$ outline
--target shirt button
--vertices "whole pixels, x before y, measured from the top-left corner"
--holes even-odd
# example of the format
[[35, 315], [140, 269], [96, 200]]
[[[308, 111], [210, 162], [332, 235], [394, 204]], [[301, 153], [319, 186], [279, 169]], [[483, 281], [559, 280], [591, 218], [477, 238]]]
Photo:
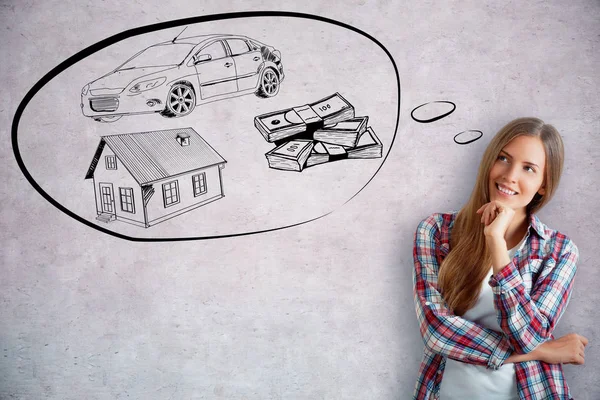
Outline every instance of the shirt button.
[[428, 306], [431, 305], [431, 302], [427, 301], [426, 302], [425, 304]]
[[506, 293], [503, 289], [501, 292], [501, 294], [505, 294]]

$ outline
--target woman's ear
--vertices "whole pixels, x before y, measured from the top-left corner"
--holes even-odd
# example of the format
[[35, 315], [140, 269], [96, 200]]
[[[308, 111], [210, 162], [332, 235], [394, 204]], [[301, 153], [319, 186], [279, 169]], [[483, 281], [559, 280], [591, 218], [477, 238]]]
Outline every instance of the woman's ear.
[[546, 191], [545, 190], [545, 186], [542, 186], [538, 191], [537, 193], [541, 196], [545, 195]]

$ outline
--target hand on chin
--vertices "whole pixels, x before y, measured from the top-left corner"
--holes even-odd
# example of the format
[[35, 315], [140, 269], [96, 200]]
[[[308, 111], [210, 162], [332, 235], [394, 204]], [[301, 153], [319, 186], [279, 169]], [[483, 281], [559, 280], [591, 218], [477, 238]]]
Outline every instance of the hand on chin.
[[477, 214], [481, 214], [481, 222], [485, 226], [484, 231], [485, 237], [503, 238], [515, 214], [515, 210], [504, 203], [497, 200], [493, 200], [485, 204], [477, 210]]

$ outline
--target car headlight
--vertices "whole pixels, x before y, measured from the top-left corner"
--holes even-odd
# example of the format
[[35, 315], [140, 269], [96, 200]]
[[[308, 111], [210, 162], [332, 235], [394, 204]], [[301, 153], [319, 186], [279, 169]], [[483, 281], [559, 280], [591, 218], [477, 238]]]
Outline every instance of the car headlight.
[[153, 89], [160, 86], [166, 82], [166, 77], [161, 77], [156, 79], [141, 81], [132, 86], [129, 90], [130, 92], [134, 93], [138, 93], [149, 90]]
[[82, 95], [86, 95], [88, 92], [90, 88], [90, 84], [85, 85], [82, 89], [81, 95], [82, 93]]

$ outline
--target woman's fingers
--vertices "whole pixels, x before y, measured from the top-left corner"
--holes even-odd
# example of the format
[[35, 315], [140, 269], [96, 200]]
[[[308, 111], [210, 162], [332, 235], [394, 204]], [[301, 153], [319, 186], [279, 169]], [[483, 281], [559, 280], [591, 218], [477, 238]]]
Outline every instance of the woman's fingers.
[[497, 207], [495, 204], [491, 203], [490, 206], [487, 211], [486, 226], [492, 223], [495, 218], [497, 215]]
[[505, 207], [500, 203], [496, 201], [491, 201], [481, 206], [476, 212], [476, 213], [481, 215], [481, 220], [480, 218], [481, 223], [487, 226], [491, 224], [500, 213], [507, 211]]

